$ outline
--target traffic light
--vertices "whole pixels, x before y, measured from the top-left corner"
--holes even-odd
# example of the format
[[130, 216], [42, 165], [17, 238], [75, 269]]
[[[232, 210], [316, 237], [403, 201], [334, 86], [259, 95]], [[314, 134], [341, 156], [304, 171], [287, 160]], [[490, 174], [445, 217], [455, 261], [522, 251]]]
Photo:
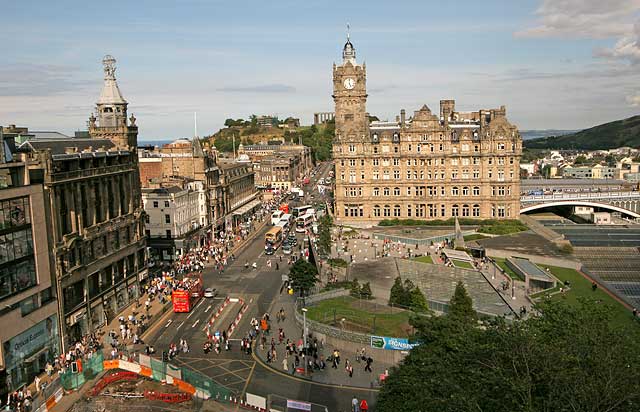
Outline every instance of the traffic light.
[[168, 353], [165, 351], [163, 351], [162, 354], [162, 360], [163, 362], [167, 362], [169, 361], [168, 357]]

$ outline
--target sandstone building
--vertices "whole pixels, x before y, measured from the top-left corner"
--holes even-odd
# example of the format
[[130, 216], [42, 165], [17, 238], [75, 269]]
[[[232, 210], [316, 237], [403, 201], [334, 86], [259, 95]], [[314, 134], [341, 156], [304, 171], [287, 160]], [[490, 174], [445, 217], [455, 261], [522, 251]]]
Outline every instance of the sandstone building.
[[342, 64], [333, 66], [333, 97], [335, 104], [336, 134], [333, 149], [335, 172], [335, 216], [338, 223], [374, 224], [383, 219], [446, 219], [456, 216], [474, 218], [517, 218], [519, 214], [519, 163], [522, 147], [521, 137], [516, 127], [507, 121], [505, 107], [471, 112], [457, 112], [454, 100], [440, 100], [440, 112], [433, 113], [425, 104], [408, 119], [403, 109], [395, 121], [370, 121], [366, 108], [366, 64], [357, 64], [355, 49], [349, 39], [344, 46]]
[[0, 308], [0, 395], [5, 399], [7, 391], [14, 390], [31, 381], [44, 367], [49, 360], [60, 353], [55, 285], [52, 280], [49, 253], [50, 245], [46, 229], [46, 195], [41, 181], [30, 177], [29, 168], [34, 164], [27, 155], [16, 151], [14, 136], [0, 128], [2, 155], [0, 159]]
[[55, 279], [55, 294], [58, 300], [59, 331], [63, 348], [67, 348], [84, 334], [91, 332], [114, 317], [140, 294], [139, 282], [147, 276], [147, 265], [137, 150], [137, 127], [134, 116], [127, 118], [127, 103], [120, 92], [115, 77], [115, 59], [107, 55], [103, 61], [105, 74], [103, 88], [96, 106], [97, 116], [90, 116], [88, 134], [83, 138], [60, 138], [28, 140], [19, 147], [28, 153], [32, 162], [29, 166], [30, 181], [43, 184], [47, 225], [46, 229], [49, 234], [51, 263]]

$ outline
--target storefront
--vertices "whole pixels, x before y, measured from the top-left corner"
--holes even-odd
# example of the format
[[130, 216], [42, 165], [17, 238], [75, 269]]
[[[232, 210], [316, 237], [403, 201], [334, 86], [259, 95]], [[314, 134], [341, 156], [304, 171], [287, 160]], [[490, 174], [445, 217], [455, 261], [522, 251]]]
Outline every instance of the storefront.
[[43, 371], [47, 362], [52, 362], [55, 356], [59, 355], [58, 333], [56, 315], [53, 315], [34, 325], [25, 331], [7, 341], [3, 342], [3, 354], [7, 377], [6, 375], [7, 384], [11, 389], [15, 389], [26, 383], [31, 382], [36, 375]]

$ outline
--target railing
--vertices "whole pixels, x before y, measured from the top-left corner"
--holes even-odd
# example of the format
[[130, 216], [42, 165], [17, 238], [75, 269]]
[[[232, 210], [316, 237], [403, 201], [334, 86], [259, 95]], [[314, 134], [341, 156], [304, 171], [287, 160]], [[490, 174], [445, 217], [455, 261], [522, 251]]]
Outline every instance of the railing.
[[85, 169], [81, 169], [72, 171], [62, 172], [55, 172], [51, 174], [51, 180], [55, 182], [64, 180], [95, 176], [108, 174], [113, 173], [131, 171], [134, 169], [133, 164], [117, 164], [119, 165], [114, 165], [102, 167]]
[[591, 199], [595, 200], [610, 199], [640, 199], [640, 192], [636, 191], [630, 191], [628, 192], [605, 192], [583, 193], [566, 193], [546, 195], [531, 195], [521, 196], [521, 202], [536, 202], [554, 200], [580, 200]]

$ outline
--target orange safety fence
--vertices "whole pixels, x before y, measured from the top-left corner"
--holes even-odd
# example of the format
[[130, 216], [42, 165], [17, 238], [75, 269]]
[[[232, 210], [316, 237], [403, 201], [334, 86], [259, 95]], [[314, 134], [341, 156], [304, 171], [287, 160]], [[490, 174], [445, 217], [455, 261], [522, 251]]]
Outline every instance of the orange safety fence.
[[122, 380], [136, 380], [140, 378], [137, 373], [126, 371], [117, 372], [104, 376], [94, 387], [91, 392], [91, 395], [94, 396], [98, 395], [106, 386], [112, 383]]
[[196, 390], [194, 386], [182, 380], [174, 378], [173, 381], [173, 385], [175, 386], [182, 391], [192, 395], [195, 394]]
[[152, 400], [157, 400], [162, 401], [168, 403], [178, 403], [188, 401], [192, 399], [192, 395], [188, 393], [163, 393], [152, 391], [145, 391], [143, 396], [147, 399]]

